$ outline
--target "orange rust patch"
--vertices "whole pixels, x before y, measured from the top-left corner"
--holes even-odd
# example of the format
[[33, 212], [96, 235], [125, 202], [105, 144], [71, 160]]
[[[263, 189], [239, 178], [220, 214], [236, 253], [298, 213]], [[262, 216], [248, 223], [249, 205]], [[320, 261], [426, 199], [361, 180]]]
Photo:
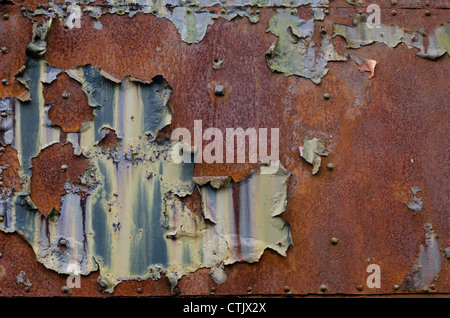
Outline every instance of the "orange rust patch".
[[99, 146], [104, 147], [114, 147], [117, 143], [119, 139], [116, 134], [114, 130], [107, 128], [102, 128], [101, 131], [107, 131], [106, 135], [105, 136], [98, 144]]
[[[0, 52], [1, 67], [0, 70], [0, 80], [6, 79], [7, 85], [0, 84], [0, 98], [13, 97], [19, 97], [22, 99], [26, 99], [26, 87], [16, 80], [15, 76], [19, 71], [25, 62], [25, 52], [28, 44], [31, 40], [31, 22], [24, 17], [20, 10], [20, 6], [10, 5], [2, 5], [0, 8], [0, 46], [7, 49], [7, 53]], [[5, 15], [8, 15], [8, 19], [1, 18]]]
[[61, 73], [53, 83], [44, 86], [44, 98], [46, 103], [51, 103], [51, 106], [48, 112], [48, 115], [53, 124], [61, 127], [64, 132], [78, 132], [84, 122], [85, 123], [94, 119], [93, 108], [88, 105], [87, 97], [81, 89], [80, 83], [72, 79], [65, 73]]
[[[89, 168], [89, 160], [83, 156], [78, 156], [74, 155], [73, 147], [70, 143], [64, 144], [59, 143], [50, 146], [42, 150], [36, 158], [32, 158], [32, 173], [30, 189], [31, 193], [30, 197], [40, 212], [46, 217], [51, 213], [53, 209], [60, 211], [60, 204], [61, 206], [60, 196], [65, 194], [64, 186], [66, 181], [73, 182], [79, 182], [79, 175], [84, 173]], [[63, 171], [63, 165], [67, 166], [66, 171]]]
[[3, 185], [9, 188], [13, 189], [18, 190], [22, 189], [18, 172], [20, 165], [17, 155], [17, 151], [9, 145], [5, 147], [0, 147], [4, 149], [4, 151], [0, 153], [0, 163], [1, 167], [8, 166], [7, 168], [3, 168], [2, 174], [1, 174]]
[[197, 187], [195, 187], [192, 194], [184, 197], [179, 198], [185, 206], [190, 209], [193, 213], [198, 214], [202, 213], [202, 198], [200, 193]]

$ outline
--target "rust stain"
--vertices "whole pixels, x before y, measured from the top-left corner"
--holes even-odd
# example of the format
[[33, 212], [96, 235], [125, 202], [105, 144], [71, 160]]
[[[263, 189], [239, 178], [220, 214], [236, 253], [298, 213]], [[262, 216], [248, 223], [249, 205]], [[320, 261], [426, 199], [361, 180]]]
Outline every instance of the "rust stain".
[[64, 71], [53, 82], [44, 86], [44, 99], [46, 104], [51, 104], [48, 114], [48, 116], [53, 125], [61, 126], [63, 132], [78, 132], [83, 124], [94, 119], [93, 108], [88, 105], [87, 97], [81, 89], [81, 85], [76, 81], [68, 76]]
[[3, 186], [16, 190], [21, 190], [22, 188], [18, 172], [20, 167], [19, 161], [17, 155], [17, 151], [10, 145], [5, 147], [1, 146], [0, 149], [0, 166], [4, 167], [1, 174]]
[[101, 147], [114, 147], [117, 143], [119, 141], [119, 137], [118, 139], [117, 135], [113, 129], [106, 128], [102, 128], [101, 131], [102, 133], [105, 132], [105, 134], [104, 138], [97, 144]]
[[26, 100], [26, 90], [25, 86], [16, 80], [15, 75], [18, 74], [25, 61], [25, 53], [27, 46], [31, 39], [32, 33], [32, 27], [31, 22], [22, 15], [20, 10], [20, 6], [16, 5], [2, 5], [0, 8], [0, 46], [7, 49], [7, 53], [0, 52], [1, 67], [0, 68], [0, 81], [6, 80], [6, 84], [0, 83], [0, 98], [13, 97], [20, 97]]
[[32, 174], [30, 186], [30, 198], [42, 214], [47, 217], [54, 209], [60, 212], [61, 201], [60, 196], [66, 193], [64, 188], [65, 182], [69, 182], [76, 183], [80, 182], [79, 175], [84, 173], [89, 167], [89, 160], [82, 156], [75, 156], [73, 147], [70, 143], [64, 144], [57, 143], [47, 147], [40, 152], [38, 156], [32, 159]]

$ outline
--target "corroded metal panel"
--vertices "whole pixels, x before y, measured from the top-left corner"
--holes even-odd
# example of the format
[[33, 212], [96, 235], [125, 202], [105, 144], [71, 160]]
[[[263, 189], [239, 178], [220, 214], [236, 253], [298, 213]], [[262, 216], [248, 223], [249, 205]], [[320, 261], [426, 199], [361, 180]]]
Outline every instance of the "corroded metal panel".
[[[377, 1], [379, 18], [372, 19], [368, 1], [323, 0], [269, 1], [76, 1], [65, 3], [42, 1], [5, 1], [0, 4], [1, 83], [0, 88], [1, 197], [0, 220], [0, 296], [56, 296], [142, 295], [146, 296], [191, 295], [368, 295], [429, 293], [450, 294], [449, 262], [450, 242], [448, 183], [449, 15], [449, 1]], [[213, 144], [202, 133], [239, 128], [249, 131], [278, 127], [277, 140], [273, 131], [264, 139], [272, 152], [279, 143], [279, 162], [274, 172], [261, 160], [219, 162], [175, 162], [173, 148], [178, 145], [191, 160], [201, 149], [206, 154]], [[369, 283], [370, 268], [380, 268], [380, 286]], [[65, 288], [70, 274], [81, 274], [80, 287]], [[182, 141], [172, 138], [179, 128], [185, 128]], [[225, 143], [215, 147], [215, 156], [226, 152]], [[234, 154], [239, 154], [239, 141], [233, 142]], [[252, 141], [245, 149], [251, 152]]]

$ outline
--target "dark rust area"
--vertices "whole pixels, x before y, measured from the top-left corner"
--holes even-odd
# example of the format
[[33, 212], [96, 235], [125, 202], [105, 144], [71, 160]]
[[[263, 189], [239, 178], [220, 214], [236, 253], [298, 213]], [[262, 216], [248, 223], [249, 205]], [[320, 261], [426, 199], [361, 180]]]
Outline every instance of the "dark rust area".
[[113, 129], [106, 128], [102, 128], [101, 131], [106, 133], [105, 134], [104, 138], [97, 144], [101, 147], [112, 147], [116, 146], [119, 140], [118, 136], [117, 135]]
[[78, 132], [83, 124], [94, 119], [93, 108], [88, 105], [87, 97], [81, 89], [81, 85], [76, 81], [70, 78], [67, 74], [63, 72], [51, 83], [44, 86], [44, 97], [45, 103], [51, 104], [48, 114], [48, 116], [53, 125], [61, 126], [63, 132]]
[[2, 166], [1, 181], [4, 187], [7, 187], [16, 190], [22, 189], [18, 172], [20, 167], [19, 161], [17, 157], [17, 152], [11, 145], [5, 146], [7, 147], [0, 146], [0, 166]]
[[0, 98], [13, 97], [19, 97], [25, 100], [28, 96], [25, 86], [18, 81], [15, 77], [19, 72], [24, 64], [25, 60], [25, 52], [32, 35], [32, 26], [31, 21], [25, 18], [21, 13], [20, 6], [16, 5], [12, 5], [0, 4], [0, 46], [7, 49], [0, 52]]
[[64, 188], [65, 182], [69, 182], [76, 183], [80, 182], [79, 175], [83, 174], [89, 167], [89, 160], [81, 155], [79, 156], [74, 155], [73, 147], [70, 143], [62, 144], [57, 143], [47, 147], [40, 152], [38, 156], [32, 159], [32, 173], [30, 189], [30, 195], [31, 199], [41, 213], [47, 217], [54, 209], [59, 211], [61, 205], [60, 196], [66, 193]]

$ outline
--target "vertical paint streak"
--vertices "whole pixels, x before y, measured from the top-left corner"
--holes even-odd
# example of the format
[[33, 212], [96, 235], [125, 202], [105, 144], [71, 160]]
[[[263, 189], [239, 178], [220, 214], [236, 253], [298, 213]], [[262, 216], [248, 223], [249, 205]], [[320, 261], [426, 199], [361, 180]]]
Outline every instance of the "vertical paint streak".
[[240, 187], [240, 183], [234, 183], [234, 181], [231, 185], [232, 191], [233, 212], [232, 217], [233, 217], [232, 222], [232, 233], [233, 253], [234, 251], [233, 257], [239, 260], [242, 258], [241, 249], [240, 224], [241, 202]]

